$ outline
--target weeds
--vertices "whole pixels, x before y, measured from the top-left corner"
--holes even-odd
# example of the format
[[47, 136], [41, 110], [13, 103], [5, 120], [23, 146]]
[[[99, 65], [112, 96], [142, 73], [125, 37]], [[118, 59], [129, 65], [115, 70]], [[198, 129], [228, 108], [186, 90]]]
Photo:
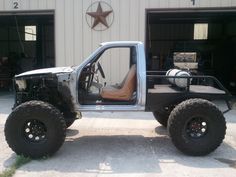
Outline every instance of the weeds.
[[31, 161], [31, 159], [29, 158], [27, 158], [21, 155], [22, 156], [17, 156], [14, 163], [7, 169], [5, 170], [1, 173], [0, 172], [0, 177], [11, 177], [15, 174], [16, 170], [25, 164]]

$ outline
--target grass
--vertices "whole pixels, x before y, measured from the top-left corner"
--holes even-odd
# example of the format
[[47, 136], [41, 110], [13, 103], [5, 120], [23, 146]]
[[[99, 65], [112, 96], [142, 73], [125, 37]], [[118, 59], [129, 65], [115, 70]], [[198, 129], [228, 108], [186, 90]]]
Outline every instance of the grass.
[[29, 158], [27, 158], [23, 156], [17, 156], [15, 161], [9, 168], [5, 170], [1, 173], [0, 172], [0, 177], [11, 177], [15, 174], [16, 170], [25, 164], [31, 161], [31, 159]]

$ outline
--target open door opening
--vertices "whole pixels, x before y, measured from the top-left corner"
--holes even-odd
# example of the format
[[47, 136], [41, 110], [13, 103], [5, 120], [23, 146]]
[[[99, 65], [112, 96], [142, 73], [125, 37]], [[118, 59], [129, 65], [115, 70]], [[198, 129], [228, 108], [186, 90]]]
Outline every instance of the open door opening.
[[[137, 60], [136, 47], [115, 47], [107, 49], [99, 54], [88, 63], [83, 69], [80, 75], [79, 81], [78, 92], [78, 100], [81, 105], [135, 105], [137, 100], [137, 70], [136, 66]], [[111, 73], [107, 72], [107, 68], [103, 66], [108, 61], [113, 62], [114, 59], [108, 56], [115, 53], [119, 54], [123, 53], [122, 57], [126, 62], [127, 66], [119, 64], [115, 67], [121, 67], [126, 68], [126, 76], [123, 77], [122, 80], [118, 79], [112, 83], [109, 78], [113, 75], [115, 71], [111, 71]]]

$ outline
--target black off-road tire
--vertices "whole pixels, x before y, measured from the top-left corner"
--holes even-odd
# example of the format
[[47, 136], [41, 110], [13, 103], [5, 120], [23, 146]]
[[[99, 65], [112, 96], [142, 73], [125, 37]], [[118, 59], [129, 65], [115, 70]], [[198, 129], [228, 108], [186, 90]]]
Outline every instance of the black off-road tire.
[[66, 127], [67, 128], [68, 128], [73, 124], [76, 119], [65, 119]]
[[165, 112], [155, 111], [154, 110], [153, 115], [155, 118], [162, 126], [167, 127], [169, 115], [169, 112]]
[[[188, 155], [197, 156], [203, 156], [208, 154], [214, 151], [222, 142], [225, 136], [226, 130], [226, 124], [225, 119], [221, 111], [212, 103], [206, 100], [200, 99], [190, 99], [183, 102], [176, 106], [171, 113], [169, 117], [168, 124], [168, 131], [173, 143], [179, 150]], [[185, 127], [189, 127], [189, 121], [193, 120], [197, 120], [199, 118], [206, 122], [199, 125], [206, 125], [205, 130], [200, 137], [193, 137], [189, 135], [189, 129]], [[194, 131], [198, 127], [196, 125]], [[195, 124], [190, 124], [193, 125]]]
[[[66, 126], [64, 118], [58, 109], [48, 103], [40, 101], [30, 101], [22, 104], [15, 108], [9, 116], [6, 122], [5, 127], [5, 137], [9, 147], [19, 155], [23, 155], [26, 157], [36, 158], [40, 158], [46, 156], [50, 156], [56, 152], [62, 145], [65, 139], [66, 133]], [[45, 136], [41, 136], [40, 142], [35, 142], [35, 139], [30, 139], [26, 132], [34, 128], [27, 128], [28, 130], [25, 129], [26, 126], [31, 126], [31, 124], [35, 125], [34, 122], [40, 122], [41, 127], [43, 127], [43, 132], [45, 132]]]

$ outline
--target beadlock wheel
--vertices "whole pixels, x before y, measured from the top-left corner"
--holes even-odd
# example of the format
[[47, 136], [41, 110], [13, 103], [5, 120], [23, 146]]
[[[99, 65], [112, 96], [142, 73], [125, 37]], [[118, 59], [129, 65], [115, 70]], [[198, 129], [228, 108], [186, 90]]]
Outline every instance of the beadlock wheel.
[[214, 151], [222, 142], [225, 136], [226, 130], [226, 124], [225, 119], [221, 111], [212, 103], [206, 100], [200, 99], [190, 99], [183, 102], [176, 106], [171, 113], [169, 117], [168, 124], [168, 131], [174, 145], [181, 151], [186, 154], [194, 156], [199, 156], [206, 155]]
[[60, 148], [63, 143], [65, 139], [66, 133], [66, 126], [64, 118], [58, 109], [48, 103], [40, 101], [30, 101], [20, 105], [14, 109], [7, 119], [4, 131], [6, 140], [10, 148], [14, 151], [19, 155], [23, 155], [27, 157], [36, 158], [40, 158], [44, 156], [49, 156], [53, 154]]

